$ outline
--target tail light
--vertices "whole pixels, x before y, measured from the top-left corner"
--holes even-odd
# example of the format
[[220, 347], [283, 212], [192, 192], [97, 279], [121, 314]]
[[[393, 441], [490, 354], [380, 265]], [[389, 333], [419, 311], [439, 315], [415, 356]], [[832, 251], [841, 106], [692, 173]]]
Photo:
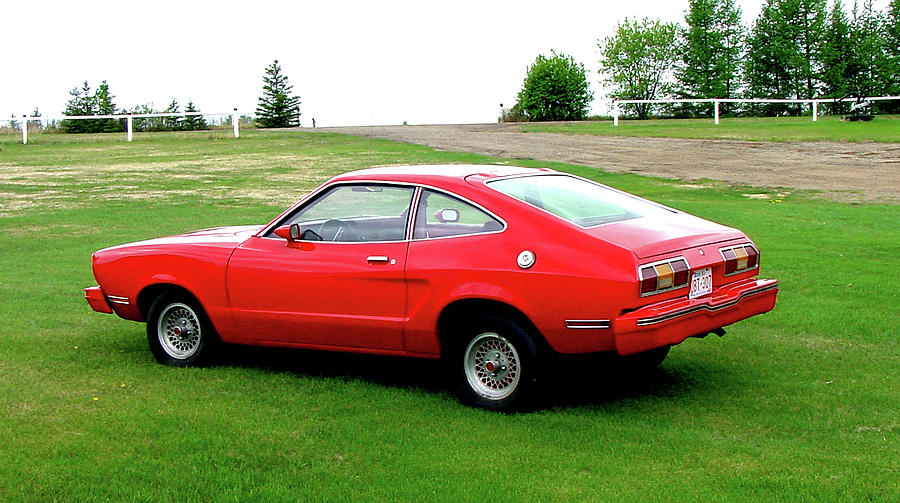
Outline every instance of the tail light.
[[725, 276], [735, 274], [747, 271], [758, 267], [759, 261], [759, 252], [753, 245], [747, 244], [719, 249], [725, 261]]
[[680, 288], [687, 286], [690, 275], [688, 264], [684, 256], [640, 266], [639, 268], [641, 292], [642, 296], [650, 295]]

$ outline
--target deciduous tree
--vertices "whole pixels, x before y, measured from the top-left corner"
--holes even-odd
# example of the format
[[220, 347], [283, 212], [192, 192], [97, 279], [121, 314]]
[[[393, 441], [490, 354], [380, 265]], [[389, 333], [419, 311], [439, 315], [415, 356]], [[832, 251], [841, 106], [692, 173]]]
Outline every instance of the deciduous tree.
[[534, 62], [528, 69], [522, 87], [517, 97], [518, 101], [517, 105], [530, 121], [582, 120], [586, 117], [593, 97], [584, 65], [576, 61], [572, 56], [551, 51], [551, 56], [538, 55]]
[[[673, 89], [673, 72], [678, 56], [677, 51], [673, 50], [678, 32], [678, 25], [645, 18], [639, 21], [627, 19], [617, 26], [615, 34], [600, 41], [598, 45], [601, 55], [599, 72], [603, 81], [611, 90], [609, 96], [615, 99], [659, 99], [669, 94]], [[648, 104], [630, 105], [638, 116], [645, 119], [649, 116], [652, 107]]]

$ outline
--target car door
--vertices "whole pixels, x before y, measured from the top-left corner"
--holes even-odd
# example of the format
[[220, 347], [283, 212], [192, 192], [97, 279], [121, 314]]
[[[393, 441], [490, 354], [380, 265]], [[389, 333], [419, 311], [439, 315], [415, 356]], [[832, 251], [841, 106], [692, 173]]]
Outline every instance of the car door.
[[312, 200], [284, 218], [276, 227], [297, 224], [301, 230], [297, 241], [279, 237], [272, 232], [249, 239], [236, 249], [229, 262], [226, 278], [230, 304], [238, 339], [250, 343], [391, 350], [402, 350], [407, 295], [404, 269], [409, 242], [407, 238], [409, 209], [415, 189], [411, 187], [369, 183], [336, 185], [319, 192]]

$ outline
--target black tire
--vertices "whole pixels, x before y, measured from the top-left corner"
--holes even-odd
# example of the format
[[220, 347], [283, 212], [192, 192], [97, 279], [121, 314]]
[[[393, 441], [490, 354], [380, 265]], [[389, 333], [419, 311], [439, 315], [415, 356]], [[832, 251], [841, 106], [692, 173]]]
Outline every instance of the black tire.
[[153, 302], [148, 313], [147, 324], [147, 333], [150, 350], [159, 362], [166, 365], [184, 367], [205, 365], [211, 363], [213, 355], [219, 344], [219, 338], [203, 310], [195, 300], [185, 295], [163, 294]]
[[497, 411], [508, 411], [525, 410], [531, 405], [536, 397], [541, 364], [537, 347], [531, 335], [514, 321], [498, 316], [484, 316], [475, 318], [461, 328], [462, 332], [454, 340], [458, 342], [450, 347], [449, 361], [458, 397], [466, 405]]

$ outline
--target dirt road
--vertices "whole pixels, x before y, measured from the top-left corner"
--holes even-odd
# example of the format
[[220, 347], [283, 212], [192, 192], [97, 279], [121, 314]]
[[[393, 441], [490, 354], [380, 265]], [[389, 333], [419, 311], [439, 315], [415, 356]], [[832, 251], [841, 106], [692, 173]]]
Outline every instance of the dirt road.
[[713, 179], [740, 185], [821, 190], [826, 197], [847, 201], [869, 201], [900, 202], [900, 143], [891, 144], [879, 143], [796, 142], [786, 143], [656, 138], [639, 138], [541, 133], [522, 133], [517, 124], [477, 124], [471, 125], [398, 126], [319, 128], [315, 131], [326, 131], [426, 145], [443, 150], [463, 151], [502, 157], [555, 161], [590, 166], [612, 172], [629, 172], [684, 180]]

